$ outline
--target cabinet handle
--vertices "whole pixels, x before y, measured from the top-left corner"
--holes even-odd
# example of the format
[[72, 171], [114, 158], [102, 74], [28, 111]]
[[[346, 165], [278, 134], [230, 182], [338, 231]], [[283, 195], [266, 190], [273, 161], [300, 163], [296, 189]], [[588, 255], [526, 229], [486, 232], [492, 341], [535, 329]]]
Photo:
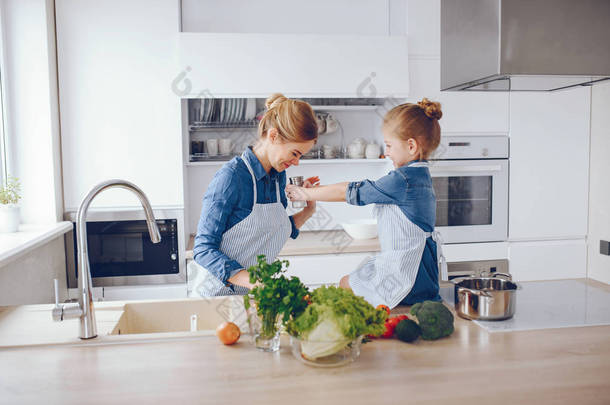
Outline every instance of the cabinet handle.
[[470, 166], [435, 166], [433, 165], [429, 167], [431, 172], [440, 172], [438, 171], [447, 172], [498, 172], [502, 171], [502, 166], [498, 165], [484, 166], [486, 165], [474, 166], [476, 165]]

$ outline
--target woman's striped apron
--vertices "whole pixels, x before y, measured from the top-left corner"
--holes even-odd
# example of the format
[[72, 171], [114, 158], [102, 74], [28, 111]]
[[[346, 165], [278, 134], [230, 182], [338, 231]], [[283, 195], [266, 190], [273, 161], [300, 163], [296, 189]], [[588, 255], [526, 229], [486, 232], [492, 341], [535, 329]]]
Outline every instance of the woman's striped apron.
[[[242, 159], [246, 165], [252, 177], [253, 185], [253, 202], [252, 212], [244, 219], [235, 225], [223, 234], [219, 250], [230, 258], [235, 260], [242, 265], [245, 269], [256, 264], [258, 255], [265, 255], [268, 263], [274, 261], [291, 234], [292, 226], [285, 208], [281, 202], [280, 195], [279, 182], [276, 181], [276, 203], [261, 204], [257, 203], [257, 195], [256, 178], [252, 169], [246, 158], [242, 154]], [[189, 279], [195, 277], [191, 285], [192, 289], [191, 296], [245, 295], [249, 290], [245, 287], [234, 285], [226, 285], [215, 276], [194, 261], [190, 261], [188, 271]]]

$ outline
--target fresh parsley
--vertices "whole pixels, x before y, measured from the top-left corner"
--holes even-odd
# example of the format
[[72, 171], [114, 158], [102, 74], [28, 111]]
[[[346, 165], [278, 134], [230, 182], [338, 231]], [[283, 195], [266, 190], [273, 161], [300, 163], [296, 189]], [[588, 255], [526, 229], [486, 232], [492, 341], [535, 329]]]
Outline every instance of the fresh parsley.
[[248, 268], [249, 278], [250, 283], [255, 284], [248, 295], [244, 296], [244, 304], [246, 309], [250, 308], [250, 299], [255, 303], [257, 313], [262, 321], [261, 335], [269, 338], [274, 336], [277, 331], [277, 321], [279, 316], [284, 324], [303, 313], [308, 304], [307, 300], [308, 290], [298, 277], [288, 277], [284, 275], [290, 263], [286, 260], [277, 260], [272, 263], [267, 263], [265, 255], [258, 255], [257, 264]]

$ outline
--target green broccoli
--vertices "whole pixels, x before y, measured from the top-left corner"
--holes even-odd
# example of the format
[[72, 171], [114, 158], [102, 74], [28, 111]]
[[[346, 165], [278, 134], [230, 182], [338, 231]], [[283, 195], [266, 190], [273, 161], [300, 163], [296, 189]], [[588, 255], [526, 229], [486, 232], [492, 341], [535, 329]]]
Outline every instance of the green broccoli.
[[398, 339], [407, 342], [412, 342], [416, 340], [421, 334], [421, 329], [418, 324], [414, 321], [409, 319], [404, 319], [398, 323], [395, 329], [395, 333]]
[[440, 302], [432, 301], [423, 301], [425, 302], [417, 303], [410, 308], [410, 313], [416, 316], [422, 332], [422, 339], [427, 340], [435, 340], [450, 335], [454, 330], [453, 322], [454, 320], [452, 313]]

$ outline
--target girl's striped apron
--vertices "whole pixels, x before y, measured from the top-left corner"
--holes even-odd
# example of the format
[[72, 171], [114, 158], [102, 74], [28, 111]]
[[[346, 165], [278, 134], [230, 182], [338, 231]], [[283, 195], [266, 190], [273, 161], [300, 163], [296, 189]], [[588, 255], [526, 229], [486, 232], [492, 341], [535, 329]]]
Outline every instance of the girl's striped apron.
[[[253, 202], [252, 212], [244, 219], [235, 225], [223, 234], [219, 250], [230, 258], [240, 263], [245, 269], [257, 263], [257, 255], [265, 255], [268, 263], [274, 261], [291, 234], [292, 226], [286, 210], [282, 204], [280, 196], [279, 182], [276, 181], [276, 203], [261, 204], [257, 203], [257, 195], [256, 178], [252, 168], [243, 154], [242, 159], [246, 165], [252, 177], [253, 185]], [[249, 290], [245, 287], [234, 285], [226, 285], [207, 270], [193, 260], [189, 264], [189, 278], [193, 277], [191, 296], [245, 295]]]
[[[442, 251], [440, 235], [437, 231], [427, 233], [411, 221], [396, 204], [375, 204], [374, 213], [377, 218], [381, 253], [371, 259], [349, 275], [349, 284], [356, 295], [362, 296], [374, 306], [384, 304], [391, 308], [395, 307], [408, 295], [415, 283], [427, 237], [432, 237], [436, 243], [438, 265], [441, 271], [441, 279], [447, 280], [447, 267]], [[428, 166], [425, 162], [413, 164], [413, 166]]]

